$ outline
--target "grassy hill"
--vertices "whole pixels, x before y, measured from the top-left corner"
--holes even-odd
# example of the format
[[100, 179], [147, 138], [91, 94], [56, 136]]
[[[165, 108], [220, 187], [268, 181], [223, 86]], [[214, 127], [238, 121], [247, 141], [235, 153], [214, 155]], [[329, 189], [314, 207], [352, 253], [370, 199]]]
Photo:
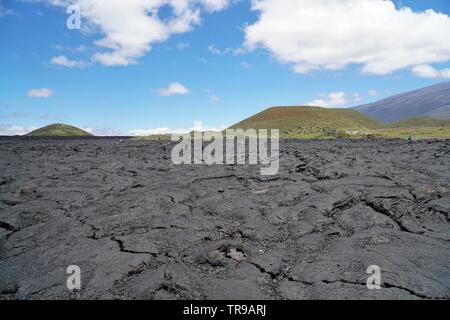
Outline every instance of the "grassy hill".
[[366, 132], [364, 134], [380, 138], [401, 138], [405, 139], [411, 135], [415, 139], [437, 138], [450, 139], [450, 120], [443, 120], [427, 117], [413, 117], [401, 120], [384, 129], [374, 130]]
[[428, 117], [414, 117], [402, 120], [390, 125], [384, 124], [354, 109], [329, 109], [317, 107], [273, 107], [246, 119], [232, 126], [231, 129], [280, 129], [282, 138], [362, 138], [367, 137], [392, 139], [397, 138], [405, 139], [411, 135], [414, 139], [435, 138], [450, 138], [450, 120], [441, 120]]
[[444, 120], [428, 117], [412, 117], [397, 122], [392, 125], [393, 128], [433, 128], [446, 127], [450, 127], [450, 120]]
[[327, 137], [346, 136], [350, 132], [381, 129], [388, 127], [354, 109], [329, 109], [317, 107], [274, 107], [268, 109], [232, 126], [231, 129], [280, 129], [283, 137], [295, 137], [314, 138]]
[[54, 124], [47, 126], [43, 127], [26, 134], [26, 136], [35, 137], [65, 137], [94, 136], [86, 131], [80, 129], [73, 126], [62, 124]]

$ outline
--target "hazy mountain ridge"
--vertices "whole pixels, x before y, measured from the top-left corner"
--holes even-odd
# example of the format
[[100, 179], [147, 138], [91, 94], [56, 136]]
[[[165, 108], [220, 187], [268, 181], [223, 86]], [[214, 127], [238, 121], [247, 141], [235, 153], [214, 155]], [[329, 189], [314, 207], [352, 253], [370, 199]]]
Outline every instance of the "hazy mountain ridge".
[[391, 97], [372, 103], [355, 107], [355, 109], [375, 118], [384, 123], [391, 123], [412, 117], [430, 117], [442, 119], [450, 119], [450, 81], [442, 83], [408, 92], [395, 95]]

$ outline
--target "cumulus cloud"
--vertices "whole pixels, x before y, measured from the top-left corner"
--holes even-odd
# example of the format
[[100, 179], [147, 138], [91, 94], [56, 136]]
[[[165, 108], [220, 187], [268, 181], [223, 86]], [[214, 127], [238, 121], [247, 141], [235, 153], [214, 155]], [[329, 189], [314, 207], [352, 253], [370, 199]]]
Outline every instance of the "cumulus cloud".
[[245, 61], [243, 61], [242, 63], [241, 61], [241, 66], [245, 69], [251, 69], [252, 67], [253, 66], [249, 63]]
[[17, 17], [17, 13], [14, 11], [5, 7], [2, 3], [2, 1], [0, 1], [0, 18], [8, 15], [16, 15]]
[[188, 42], [181, 42], [177, 44], [176, 47], [179, 50], [183, 50], [189, 47], [190, 45], [190, 43]]
[[87, 63], [83, 61], [77, 61], [69, 60], [66, 56], [62, 55], [54, 57], [53, 57], [50, 62], [55, 65], [63, 66], [69, 68], [83, 68], [87, 66]]
[[221, 10], [226, 7], [229, 3], [231, 1], [227, 0], [197, 0], [197, 2], [203, 2], [206, 7], [209, 11], [217, 11]]
[[[73, 5], [79, 6], [82, 16], [82, 24], [87, 24], [90, 30], [98, 30], [105, 36], [94, 43], [101, 49], [93, 55], [92, 60], [107, 66], [125, 66], [138, 63], [138, 59], [150, 51], [153, 44], [166, 41], [173, 35], [191, 31], [201, 20], [201, 13], [206, 12], [211, 13], [225, 8], [229, 4], [229, 0], [110, 0], [106, 1], [92, 0], [44, 0], [51, 4], [66, 7]], [[171, 8], [170, 16], [161, 17], [160, 10]]]
[[72, 53], [81, 53], [87, 51], [88, 49], [89, 48], [84, 45], [80, 45], [76, 47], [65, 46], [61, 45], [57, 44], [59, 45], [54, 45], [51, 47], [58, 51], [68, 51]]
[[54, 91], [50, 89], [46, 88], [41, 88], [39, 89], [30, 89], [27, 93], [28, 96], [34, 98], [47, 98], [53, 95], [54, 93]]
[[183, 134], [189, 132], [184, 129], [175, 129], [173, 130], [169, 128], [165, 127], [160, 127], [162, 128], [142, 129], [135, 129], [128, 132], [128, 135], [135, 136], [159, 135], [176, 133], [178, 134], [179, 133]]
[[166, 127], [147, 129], [139, 129], [131, 130], [128, 134], [132, 136], [144, 136], [153, 135], [174, 134], [185, 134], [189, 133], [193, 131], [208, 132], [214, 131], [215, 132], [219, 132], [224, 130], [228, 127], [224, 125], [214, 127], [210, 127], [204, 126], [201, 121], [196, 121], [193, 127], [189, 128], [185, 128], [171, 129]]
[[0, 17], [1, 17], [5, 16], [7, 11], [5, 7], [4, 6], [0, 0]]
[[368, 93], [370, 97], [374, 97], [379, 96], [379, 92], [375, 90], [369, 90]]
[[305, 103], [306, 106], [316, 106], [330, 108], [340, 107], [344, 107], [348, 106], [353, 103], [359, 102], [363, 99], [359, 93], [347, 94], [344, 92], [333, 92], [326, 95], [319, 95], [319, 97], [309, 102]]
[[245, 51], [244, 49], [240, 48], [234, 48], [228, 47], [224, 49], [220, 49], [215, 46], [216, 45], [211, 45], [208, 47], [208, 51], [213, 54], [218, 55], [224, 55], [228, 54], [237, 55], [243, 54]]
[[23, 135], [37, 129], [37, 127], [28, 127], [17, 125], [0, 125], [0, 136], [6, 136]]
[[213, 104], [214, 103], [218, 103], [220, 102], [220, 98], [214, 94], [211, 94], [210, 98]]
[[429, 65], [423, 64], [425, 65], [419, 65], [412, 68], [412, 71], [415, 75], [426, 78], [450, 78], [450, 68], [439, 70]]
[[81, 129], [96, 136], [122, 136], [123, 134], [120, 130], [112, 128], [103, 128], [93, 127], [95, 128], [89, 127], [81, 127]]
[[412, 68], [420, 65], [446, 62], [450, 60], [450, 42], [448, 38], [450, 31], [450, 16], [430, 10], [415, 12], [407, 7], [397, 8], [391, 0], [252, 0], [252, 9], [259, 14], [258, 21], [245, 27], [245, 46], [249, 49], [264, 48], [273, 54], [280, 63], [292, 65], [296, 73], [307, 73], [318, 69], [339, 70], [353, 64], [360, 65], [365, 74], [386, 75], [398, 70]]
[[185, 87], [185, 86], [178, 82], [171, 82], [167, 87], [159, 89], [158, 92], [159, 95], [163, 96], [182, 95], [186, 95], [190, 93], [190, 90]]

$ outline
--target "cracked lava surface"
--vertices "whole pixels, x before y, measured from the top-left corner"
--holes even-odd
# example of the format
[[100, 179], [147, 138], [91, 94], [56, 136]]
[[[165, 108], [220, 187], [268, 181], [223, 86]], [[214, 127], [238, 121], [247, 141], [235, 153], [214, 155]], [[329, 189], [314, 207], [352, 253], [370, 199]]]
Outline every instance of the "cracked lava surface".
[[[171, 146], [168, 142], [109, 139], [31, 139], [1, 138], [0, 143], [0, 299], [369, 299], [450, 299], [450, 142], [438, 142], [432, 145], [416, 144], [412, 152], [404, 141], [376, 141], [365, 144], [349, 141], [304, 141], [286, 140], [280, 142], [280, 170], [277, 176], [260, 176], [259, 166], [241, 166], [172, 165], [170, 158]], [[71, 293], [66, 286], [68, 265], [81, 267], [82, 290]], [[368, 290], [366, 269], [370, 264], [381, 267], [382, 290]]]

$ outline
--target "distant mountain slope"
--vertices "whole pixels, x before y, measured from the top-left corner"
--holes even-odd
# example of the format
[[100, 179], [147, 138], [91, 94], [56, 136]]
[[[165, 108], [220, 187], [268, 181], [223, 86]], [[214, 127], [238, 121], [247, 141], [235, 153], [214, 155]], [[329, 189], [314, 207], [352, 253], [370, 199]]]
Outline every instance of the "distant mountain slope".
[[439, 84], [409, 92], [396, 95], [377, 102], [356, 107], [355, 109], [375, 118], [385, 123], [392, 123], [410, 117], [422, 117], [424, 116], [443, 119], [450, 119], [450, 82], [445, 82]]
[[62, 124], [54, 124], [47, 126], [43, 127], [26, 134], [26, 136], [41, 137], [66, 137], [87, 136], [92, 136], [92, 134], [80, 129], [73, 126]]
[[337, 130], [353, 130], [376, 129], [385, 127], [384, 125], [356, 110], [352, 109], [331, 109], [316, 107], [272, 107], [232, 126], [231, 129], [279, 129], [284, 133], [291, 133], [308, 135], [313, 133], [314, 135], [321, 134], [326, 135], [331, 134]]

